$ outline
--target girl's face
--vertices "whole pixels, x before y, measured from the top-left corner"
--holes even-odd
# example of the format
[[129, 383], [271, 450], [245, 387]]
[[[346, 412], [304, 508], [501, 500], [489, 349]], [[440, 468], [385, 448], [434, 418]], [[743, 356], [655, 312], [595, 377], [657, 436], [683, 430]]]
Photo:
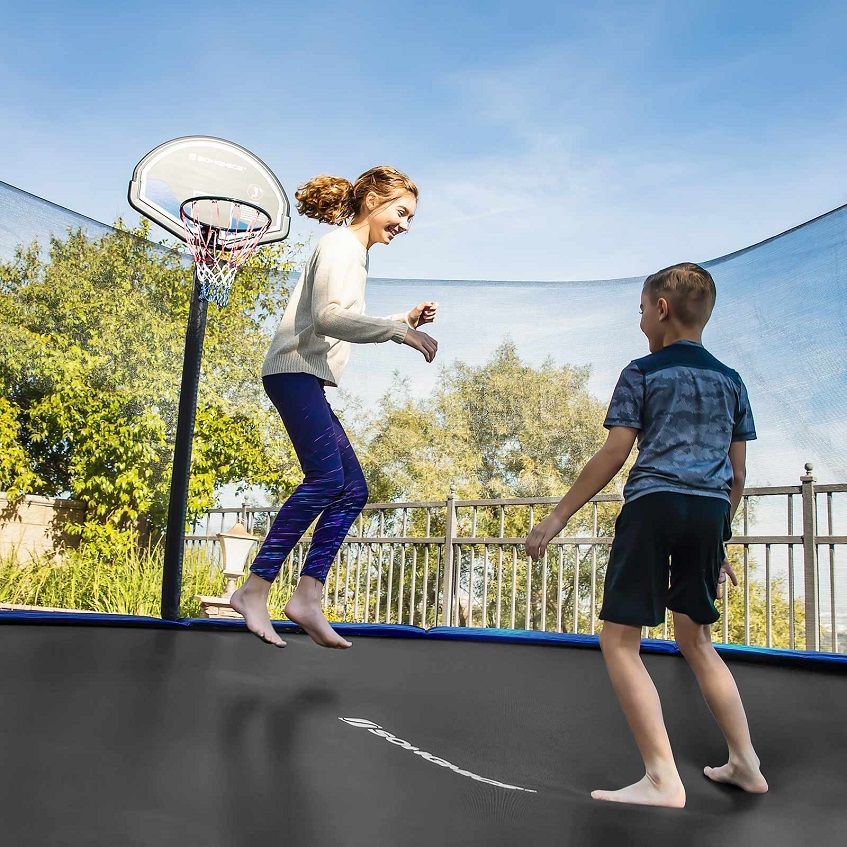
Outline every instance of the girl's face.
[[375, 195], [369, 194], [365, 201], [368, 207], [369, 246], [378, 243], [389, 244], [396, 236], [406, 232], [415, 213], [417, 201], [414, 195], [409, 192], [381, 203]]

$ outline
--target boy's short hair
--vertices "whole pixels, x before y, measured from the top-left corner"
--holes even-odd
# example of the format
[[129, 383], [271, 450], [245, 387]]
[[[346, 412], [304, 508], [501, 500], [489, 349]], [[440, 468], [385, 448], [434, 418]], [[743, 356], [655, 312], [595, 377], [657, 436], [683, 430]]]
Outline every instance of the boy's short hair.
[[647, 277], [644, 284], [644, 289], [653, 302], [662, 297], [668, 300], [677, 319], [686, 326], [703, 327], [709, 321], [716, 299], [716, 289], [713, 279], [707, 270], [694, 263], [686, 262], [665, 268]]

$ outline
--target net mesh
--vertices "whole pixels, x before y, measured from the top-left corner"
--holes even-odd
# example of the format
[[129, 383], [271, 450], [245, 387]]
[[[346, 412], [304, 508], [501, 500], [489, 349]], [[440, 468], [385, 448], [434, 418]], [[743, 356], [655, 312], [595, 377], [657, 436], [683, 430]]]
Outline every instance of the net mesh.
[[[703, 263], [715, 277], [719, 298], [703, 339], [710, 351], [740, 372], [747, 385], [756, 418], [759, 440], [752, 444], [747, 480], [752, 484], [785, 484], [794, 481], [805, 462], [813, 462], [819, 480], [838, 482], [847, 480], [847, 372], [843, 344], [847, 331], [847, 205], [757, 245]], [[458, 362], [473, 366], [487, 362], [504, 341], [511, 338], [521, 359], [536, 366], [551, 357], [556, 363], [589, 367], [588, 387], [600, 402], [607, 403], [620, 370], [631, 360], [648, 352], [636, 317], [643, 275], [617, 279], [564, 282], [526, 282], [475, 280], [415, 280], [371, 278], [368, 284], [368, 313], [393, 314], [427, 298], [440, 301], [439, 319], [430, 329], [439, 342], [439, 355], [433, 367], [408, 351], [398, 357], [393, 345], [360, 345], [350, 360], [337, 406], [372, 408], [391, 387], [396, 370], [420, 397], [439, 385], [443, 366]], [[80, 227], [93, 239], [116, 230], [0, 182], [0, 261], [11, 262], [17, 247], [37, 241], [44, 251], [52, 238], [66, 238], [69, 230]], [[230, 242], [206, 228], [207, 246], [232, 266], [243, 261], [257, 235], [256, 220], [245, 219], [247, 228], [237, 231]], [[512, 414], [509, 408], [491, 406], [486, 413], [493, 419]], [[204, 263], [201, 249], [199, 267], [209, 268], [209, 285], [217, 271]], [[149, 243], [149, 250], [164, 251], [163, 246]], [[257, 363], [265, 351], [256, 350]]]
[[[74, 415], [78, 395], [101, 416], [88, 427], [93, 446], [121, 402], [128, 406], [125, 416], [155, 448], [154, 454], [129, 450], [137, 430], [129, 431], [101, 478], [110, 483], [118, 465], [136, 469], [140, 480], [155, 467], [165, 476], [173, 446], [184, 333], [191, 282], [187, 255], [115, 229], [0, 182], [0, 295], [9, 292], [14, 278], [45, 301], [22, 303], [18, 316], [39, 308], [50, 325], [33, 324], [30, 339], [18, 339], [17, 317], [0, 316], [4, 348], [20, 361], [49, 354], [25, 346], [57, 331], [55, 357], [31, 368], [39, 380], [18, 379], [21, 396], [12, 399], [29, 409], [48, 378], [61, 384], [51, 389], [64, 415]], [[847, 371], [844, 345], [847, 323], [847, 207], [842, 207], [764, 242], [704, 263], [716, 281], [718, 300], [703, 340], [709, 350], [742, 374], [749, 392], [760, 439], [749, 445], [747, 485], [796, 485], [805, 463], [813, 462], [818, 483], [847, 483]], [[622, 367], [648, 351], [637, 318], [642, 275], [617, 279], [565, 282], [369, 279], [368, 314], [389, 316], [427, 299], [440, 301], [438, 320], [428, 330], [439, 340], [439, 356], [431, 366], [409, 348], [386, 344], [356, 346], [343, 380], [343, 390], [329, 396], [359, 448], [357, 421], [382, 412], [387, 394], [407, 391], [414, 405], [484, 368], [509, 343], [520, 362], [540, 373], [546, 361], [583, 373], [592, 415], [601, 416]], [[277, 292], [263, 306], [271, 317], [238, 349], [231, 340], [241, 332], [233, 303], [209, 322], [201, 380], [228, 414], [225, 427], [200, 418], [210, 441], [225, 438], [242, 413], [263, 401], [258, 370], [284, 303], [284, 294]], [[464, 437], [462, 422], [472, 413], [482, 431], [507, 434], [519, 402], [499, 394], [496, 380], [470, 396], [471, 410], [445, 405], [438, 409], [440, 432]], [[382, 455], [378, 430], [371, 459], [384, 457], [383, 477], [399, 485], [410, 478], [420, 454], [439, 460], [437, 443], [384, 440]], [[834, 553], [821, 546], [821, 612], [847, 628], [847, 592], [842, 548]], [[227, 209], [217, 219], [235, 232], [205, 246], [219, 253], [230, 270], [246, 257], [241, 249], [256, 237], [256, 220], [234, 227]], [[101, 329], [84, 331], [63, 309], [85, 308], [73, 280], [86, 275], [85, 297], [97, 298]], [[783, 536], [788, 532], [783, 500], [772, 514], [763, 504], [750, 515], [750, 531]], [[758, 551], [757, 558], [801, 589], [803, 557]], [[819, 527], [843, 534], [844, 494], [820, 501]], [[36, 242], [45, 266], [45, 284], [29, 288], [19, 252]], [[572, 414], [560, 401], [564, 387], [551, 382], [547, 397], [536, 397], [539, 418]], [[74, 446], [58, 431], [42, 433], [53, 452], [41, 462], [48, 471]], [[255, 308], [256, 299], [247, 288], [251, 262], [232, 298], [246, 314]], [[96, 247], [111, 240], [101, 268], [92, 270], [93, 253], [86, 252], [77, 231]], [[85, 396], [77, 394], [80, 373], [66, 366], [71, 357], [86, 369]], [[241, 505], [242, 495], [222, 489], [221, 506]], [[65, 277], [52, 277], [50, 249], [60, 258]], [[212, 239], [211, 216], [197, 217], [203, 237]], [[67, 494], [59, 477], [38, 493]], [[800, 532], [799, 497], [793, 501], [793, 534]], [[216, 455], [196, 456], [214, 476]], [[428, 495], [442, 501], [450, 488], [440, 483]], [[55, 299], [59, 285], [74, 294], [73, 302]], [[503, 475], [494, 455], [489, 470], [492, 481]], [[251, 451], [261, 447], [261, 432], [252, 448], [243, 450], [246, 473]], [[109, 315], [125, 307], [127, 326]], [[220, 271], [200, 261], [198, 268], [210, 267], [210, 286]], [[259, 490], [253, 502], [274, 502]], [[464, 471], [458, 462], [441, 476]], [[372, 270], [378, 274], [380, 256], [374, 252]], [[488, 496], [510, 496], [492, 489]], [[369, 477], [377, 491], [381, 480]]]
[[[48, 567], [60, 544], [90, 544], [88, 549], [145, 576], [132, 586], [137, 595], [124, 609], [135, 614], [159, 614], [161, 547], [156, 544], [166, 520], [171, 465], [175, 442], [185, 337], [193, 285], [191, 256], [174, 241], [158, 243], [144, 237], [145, 229], [107, 226], [0, 182], [0, 508], [0, 602], [31, 603], [39, 580], [47, 580], [37, 599], [40, 606], [116, 609], [105, 597], [111, 590], [89, 558], [76, 571], [70, 558], [64, 571]], [[215, 310], [207, 321], [198, 400], [189, 508], [195, 512], [215, 504], [203, 479], [219, 486], [221, 462], [230, 463], [233, 474], [226, 485], [249, 473], [257, 455], [279, 442], [265, 424], [274, 420], [264, 406], [255, 353], [263, 348], [264, 301], [275, 304], [286, 284], [274, 259], [279, 248], [270, 246], [240, 269], [242, 285], [231, 292], [229, 308]], [[16, 511], [17, 491], [42, 497], [70, 499], [91, 508], [41, 505], [35, 517]], [[20, 570], [21, 583], [9, 557], [43, 554], [43, 571]], [[186, 593], [188, 614], [200, 614], [193, 595], [210, 593], [206, 581]], [[31, 520], [45, 521], [29, 529], [23, 542], [15, 527]], [[73, 591], [56, 581], [65, 573], [79, 579]], [[126, 550], [132, 532], [142, 547]], [[67, 519], [84, 527], [70, 531]]]
[[229, 293], [237, 271], [254, 251], [270, 225], [270, 216], [261, 209], [250, 204], [224, 198], [198, 197], [189, 200], [182, 204], [180, 212], [186, 233], [186, 242], [195, 261], [198, 286], [198, 296], [201, 301], [213, 302], [222, 307], [229, 303]]
[[[748, 482], [754, 485], [793, 484], [807, 462], [813, 462], [817, 479], [834, 482], [847, 481], [847, 374], [844, 340], [847, 335], [847, 205], [757, 245], [701, 264], [711, 271], [717, 287], [717, 303], [702, 340], [711, 352], [742, 375], [749, 392], [760, 438], [749, 445]], [[476, 367], [484, 364], [507, 338], [513, 341], [521, 359], [537, 367], [550, 357], [557, 363], [590, 368], [588, 387], [599, 401], [607, 404], [621, 370], [633, 359], [649, 353], [639, 326], [639, 295], [646, 274], [637, 277], [566, 282], [371, 279], [368, 284], [368, 310], [373, 314], [390, 314], [429, 298], [440, 303], [438, 318], [431, 331], [439, 342], [438, 362], [460, 361]], [[403, 379], [421, 397], [438, 387], [441, 371], [410, 355], [400, 365], [384, 348], [365, 344], [356, 350], [344, 375], [344, 386], [367, 407], [377, 402], [396, 369], [402, 369]], [[490, 407], [491, 418], [513, 414], [508, 407]]]

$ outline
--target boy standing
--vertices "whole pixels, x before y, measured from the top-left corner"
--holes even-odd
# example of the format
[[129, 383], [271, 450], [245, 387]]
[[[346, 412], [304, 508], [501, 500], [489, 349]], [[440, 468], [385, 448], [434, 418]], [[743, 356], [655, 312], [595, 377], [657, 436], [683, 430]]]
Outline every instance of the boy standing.
[[618, 791], [593, 791], [594, 799], [682, 808], [685, 803], [685, 790], [675, 764], [657, 691], [639, 655], [642, 626], [658, 626], [671, 609], [677, 644], [695, 674], [708, 705], [726, 739], [729, 751], [728, 764], [703, 771], [713, 781], [730, 783], [755, 794], [768, 791], [751, 741], [746, 716], [734, 679], [712, 645], [709, 626], [720, 617], [714, 605], [724, 568], [736, 581], [724, 558], [723, 543], [731, 536], [731, 520], [741, 500], [746, 474], [746, 442], [757, 437], [746, 391], [740, 376], [703, 349], [701, 336], [715, 303], [715, 286], [710, 274], [698, 265], [683, 262], [647, 277], [641, 295], [641, 328], [649, 342], [650, 355], [634, 361], [621, 373], [606, 417], [607, 439], [551, 514], [532, 529], [525, 542], [528, 555], [537, 559], [570, 518], [618, 474], [638, 437], [638, 457], [628, 477], [606, 574], [600, 642], [609, 675], [645, 764], [644, 778]]

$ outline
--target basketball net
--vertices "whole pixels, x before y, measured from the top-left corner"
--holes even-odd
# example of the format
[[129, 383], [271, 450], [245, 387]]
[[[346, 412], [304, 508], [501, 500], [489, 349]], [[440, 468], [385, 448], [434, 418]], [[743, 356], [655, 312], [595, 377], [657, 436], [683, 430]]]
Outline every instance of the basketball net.
[[218, 197], [196, 197], [185, 201], [180, 207], [180, 215], [185, 228], [187, 244], [195, 263], [198, 285], [198, 297], [200, 301], [213, 302], [222, 308], [228, 304], [231, 285], [238, 270], [256, 249], [271, 223], [270, 217], [263, 209], [248, 202]]

